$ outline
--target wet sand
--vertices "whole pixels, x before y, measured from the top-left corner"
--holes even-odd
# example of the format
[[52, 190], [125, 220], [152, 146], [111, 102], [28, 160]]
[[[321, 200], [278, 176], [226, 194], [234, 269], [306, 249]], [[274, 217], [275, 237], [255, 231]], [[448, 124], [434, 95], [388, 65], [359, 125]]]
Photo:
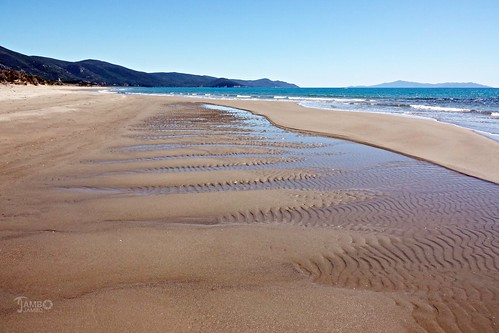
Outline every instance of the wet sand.
[[435, 121], [372, 113], [322, 110], [302, 107], [293, 102], [253, 101], [225, 101], [217, 101], [217, 104], [235, 107], [266, 116], [274, 123], [287, 128], [321, 134], [348, 140], [386, 149], [409, 156], [428, 161], [465, 174], [499, 184], [499, 142], [460, 127]]
[[[53, 88], [42, 90], [18, 88], [15, 98], [0, 98], [0, 171], [0, 329], [9, 333], [37, 328], [41, 332], [68, 331], [195, 331], [302, 332], [306, 331], [375, 332], [493, 332], [497, 330], [499, 284], [498, 280], [499, 186], [419, 160], [351, 142], [278, 129], [262, 117], [232, 109], [207, 108], [202, 101], [145, 96], [122, 96]], [[54, 306], [39, 313], [18, 313], [17, 296], [35, 300], [50, 300]]]

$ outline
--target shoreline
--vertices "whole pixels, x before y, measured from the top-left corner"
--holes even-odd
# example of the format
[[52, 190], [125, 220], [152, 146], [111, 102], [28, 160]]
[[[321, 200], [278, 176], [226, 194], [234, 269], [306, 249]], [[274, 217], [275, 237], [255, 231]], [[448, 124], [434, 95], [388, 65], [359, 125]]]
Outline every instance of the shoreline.
[[[499, 142], [499, 135], [493, 128], [485, 126], [485, 128], [476, 124], [483, 122], [479, 119], [474, 122], [469, 122], [472, 120], [461, 120], [457, 115], [464, 115], [477, 113], [483, 115], [488, 115], [493, 118], [497, 117], [496, 112], [480, 108], [474, 109], [471, 105], [466, 108], [442, 107], [426, 105], [414, 105], [409, 101], [399, 101], [403, 104], [396, 104], [397, 110], [390, 103], [385, 106], [380, 102], [370, 104], [371, 98], [377, 99], [368, 95], [363, 97], [355, 96], [349, 97], [345, 95], [340, 97], [335, 95], [319, 97], [295, 94], [285, 95], [267, 95], [268, 91], [263, 92], [260, 96], [257, 91], [247, 93], [250, 95], [239, 95], [228, 87], [229, 91], [225, 93], [222, 88], [211, 93], [203, 93], [202, 89], [198, 94], [194, 90], [190, 93], [175, 92], [173, 91], [167, 92], [159, 92], [162, 88], [151, 88], [160, 90], [151, 94], [144, 92], [134, 92], [134, 90], [128, 91], [124, 88], [125, 92], [119, 89], [108, 88], [108, 91], [121, 94], [140, 95], [172, 96], [174, 97], [198, 99], [205, 98], [216, 100], [268, 101], [291, 102], [307, 108], [335, 111], [355, 112], [392, 115], [407, 118], [433, 120], [446, 124], [450, 124], [470, 130]], [[344, 103], [350, 103], [347, 101], [357, 101], [361, 106], [365, 102], [372, 106], [372, 109], [363, 107], [351, 107], [346, 105], [342, 106], [338, 104], [334, 105], [328, 105], [329, 101]], [[430, 110], [430, 113], [423, 114], [417, 110]], [[448, 111], [454, 112], [442, 112], [435, 114], [435, 110]], [[322, 88], [335, 90], [339, 88]]]
[[393, 113], [386, 112], [364, 111], [351, 111], [339, 109], [330, 109], [308, 106], [302, 106], [307, 109], [312, 109], [325, 110], [335, 112], [339, 111], [342, 112], [356, 112], [370, 114], [381, 114], [385, 115], [405, 118], [414, 119], [426, 120], [448, 125], [452, 125], [462, 129], [471, 131], [482, 136], [495, 141], [499, 142], [499, 134], [495, 134], [488, 132], [476, 129], [470, 128], [456, 124], [439, 120], [434, 118], [416, 115], [409, 115]]

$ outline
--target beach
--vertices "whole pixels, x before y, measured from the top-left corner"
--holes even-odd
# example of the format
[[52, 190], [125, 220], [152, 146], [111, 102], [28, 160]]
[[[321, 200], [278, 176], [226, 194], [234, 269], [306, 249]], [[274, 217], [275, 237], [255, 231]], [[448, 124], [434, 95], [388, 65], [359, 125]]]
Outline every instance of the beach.
[[497, 332], [499, 309], [498, 295], [499, 143], [466, 129], [433, 121], [392, 116], [304, 108], [292, 102], [228, 100], [98, 93], [93, 88], [0, 86], [0, 214], [0, 332], [36, 330], [42, 332], [156, 331], [187, 332], [215, 331], [274, 332]]

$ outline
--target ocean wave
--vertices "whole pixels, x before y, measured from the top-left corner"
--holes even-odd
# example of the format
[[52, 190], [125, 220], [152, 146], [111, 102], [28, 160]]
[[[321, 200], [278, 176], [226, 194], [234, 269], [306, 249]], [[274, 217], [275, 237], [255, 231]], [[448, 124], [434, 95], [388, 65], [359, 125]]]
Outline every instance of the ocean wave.
[[411, 105], [402, 103], [389, 103], [383, 102], [385, 103], [372, 103], [369, 105], [374, 105], [378, 107], [386, 107], [403, 108], [407, 108], [411, 107]]
[[451, 112], [471, 112], [474, 110], [470, 109], [461, 108], [449, 107], [434, 106], [422, 105], [410, 105], [410, 107], [415, 109], [422, 110], [436, 111]]
[[499, 119], [499, 112], [491, 112], [490, 116], [491, 115], [493, 117], [498, 117]]
[[334, 97], [336, 98], [330, 97], [318, 97], [298, 96], [291, 96], [287, 98], [290, 100], [296, 101], [311, 102], [332, 102], [348, 104], [359, 103], [366, 103], [370, 101], [371, 100], [366, 99], [354, 98], [342, 98]]

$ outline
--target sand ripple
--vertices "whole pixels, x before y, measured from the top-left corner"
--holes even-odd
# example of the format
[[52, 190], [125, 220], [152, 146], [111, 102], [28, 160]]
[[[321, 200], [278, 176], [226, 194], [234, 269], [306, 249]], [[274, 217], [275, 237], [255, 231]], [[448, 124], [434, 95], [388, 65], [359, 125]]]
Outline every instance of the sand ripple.
[[134, 126], [128, 135], [129, 145], [114, 147], [109, 151], [109, 159], [88, 161], [89, 173], [60, 181], [60, 188], [107, 194], [118, 200], [122, 197], [152, 195], [177, 196], [192, 192], [194, 202], [197, 194], [215, 192], [229, 194], [236, 191], [286, 190], [286, 199], [279, 204], [231, 206], [224, 212], [206, 218], [221, 224], [282, 224], [350, 231], [334, 251], [319, 252], [312, 256], [296, 256], [290, 261], [299, 272], [316, 283], [338, 287], [388, 293], [397, 305], [412, 312], [421, 332], [493, 332], [497, 329], [499, 314], [499, 225], [499, 186], [461, 175], [431, 164], [373, 148], [337, 140], [310, 136], [282, 130], [272, 126], [265, 119], [244, 112], [214, 110], [192, 105], [177, 105]]

